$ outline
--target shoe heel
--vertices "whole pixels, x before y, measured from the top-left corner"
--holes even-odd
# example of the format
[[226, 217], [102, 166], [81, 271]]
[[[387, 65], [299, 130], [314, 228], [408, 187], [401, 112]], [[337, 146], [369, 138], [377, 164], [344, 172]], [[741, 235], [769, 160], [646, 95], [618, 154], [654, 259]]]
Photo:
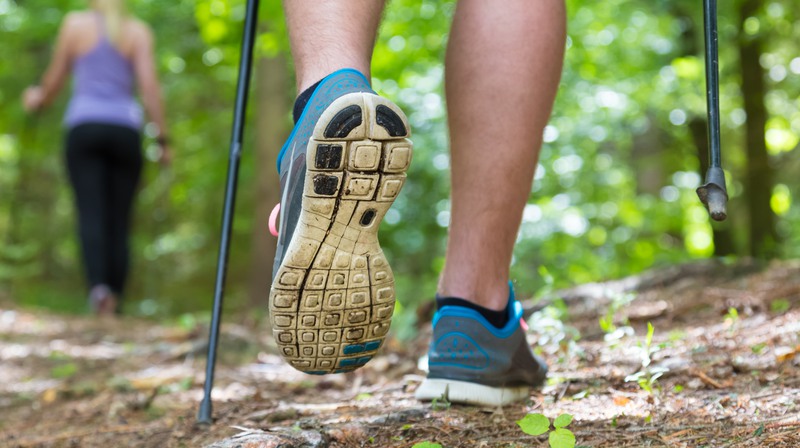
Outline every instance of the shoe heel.
[[406, 118], [396, 105], [373, 94], [358, 92], [337, 98], [322, 114], [307, 145], [305, 182], [300, 217], [270, 292], [270, 307], [273, 332], [281, 354], [293, 367], [310, 374], [338, 373], [351, 371], [366, 364], [376, 353], [389, 330], [395, 299], [393, 274], [379, 244], [377, 233], [381, 221], [404, 185], [413, 150]]

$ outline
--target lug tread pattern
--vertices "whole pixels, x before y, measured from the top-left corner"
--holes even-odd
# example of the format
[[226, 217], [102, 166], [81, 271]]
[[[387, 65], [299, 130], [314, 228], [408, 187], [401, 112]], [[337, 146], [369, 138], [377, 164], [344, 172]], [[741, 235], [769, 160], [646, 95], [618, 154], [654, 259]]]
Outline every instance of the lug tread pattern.
[[389, 101], [369, 93], [350, 93], [334, 101], [322, 115], [307, 146], [306, 180], [300, 218], [270, 292], [270, 318], [280, 354], [296, 369], [312, 374], [339, 373], [351, 371], [366, 364], [376, 353], [388, 333], [395, 302], [394, 276], [378, 242], [377, 234], [380, 223], [405, 182], [413, 151], [408, 135], [408, 124], [401, 110]]

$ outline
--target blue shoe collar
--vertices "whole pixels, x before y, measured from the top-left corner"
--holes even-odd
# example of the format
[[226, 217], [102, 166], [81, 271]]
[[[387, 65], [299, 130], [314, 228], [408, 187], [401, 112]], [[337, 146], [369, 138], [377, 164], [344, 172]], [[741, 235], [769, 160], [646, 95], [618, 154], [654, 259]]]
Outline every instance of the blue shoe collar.
[[283, 158], [287, 151], [290, 143], [293, 139], [300, 123], [305, 119], [306, 113], [310, 106], [313, 104], [318, 92], [322, 91], [321, 87], [329, 80], [337, 76], [348, 73], [354, 74], [363, 79], [363, 80], [367, 86], [371, 86], [371, 84], [364, 74], [353, 68], [345, 68], [336, 71], [325, 77], [316, 88], [306, 104], [292, 131], [281, 150], [277, 158], [277, 169], [279, 173]]
[[508, 337], [515, 332], [520, 325], [520, 321], [523, 316], [523, 309], [521, 304], [515, 299], [515, 295], [513, 287], [509, 281], [509, 303], [507, 307], [509, 315], [509, 319], [506, 325], [502, 328], [498, 328], [493, 325], [477, 311], [472, 309], [459, 306], [444, 306], [435, 313], [432, 324], [434, 328], [441, 318], [446, 316], [468, 318], [478, 321], [494, 335], [499, 338], [504, 338]]

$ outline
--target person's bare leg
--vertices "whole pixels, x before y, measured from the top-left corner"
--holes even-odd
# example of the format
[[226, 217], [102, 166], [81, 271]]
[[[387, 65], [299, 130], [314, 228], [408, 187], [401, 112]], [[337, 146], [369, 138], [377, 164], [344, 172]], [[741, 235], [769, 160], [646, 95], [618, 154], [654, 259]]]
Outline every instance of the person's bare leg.
[[284, 0], [284, 7], [291, 45], [292, 56], [295, 64], [298, 93], [302, 92], [316, 82], [337, 70], [344, 68], [353, 68], [361, 72], [369, 79], [372, 53], [384, 3], [382, 0]]
[[460, 297], [490, 309], [501, 310], [507, 305], [510, 261], [523, 210], [530, 193], [544, 128], [550, 115], [561, 73], [565, 43], [565, 7], [562, 0], [460, 0], [455, 14], [446, 61], [446, 89], [451, 140], [452, 191], [451, 220], [445, 265], [439, 287], [439, 295]]

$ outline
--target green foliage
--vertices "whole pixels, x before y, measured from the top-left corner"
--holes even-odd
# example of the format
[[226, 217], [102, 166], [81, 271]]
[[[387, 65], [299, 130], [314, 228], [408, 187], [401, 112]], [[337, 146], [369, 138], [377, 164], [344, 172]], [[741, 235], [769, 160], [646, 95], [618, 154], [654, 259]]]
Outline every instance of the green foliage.
[[574, 448], [576, 441], [575, 435], [570, 431], [564, 428], [557, 428], [549, 433], [549, 443], [551, 448]]
[[659, 350], [665, 347], [665, 343], [655, 347], [651, 346], [654, 333], [654, 328], [651, 322], [647, 323], [647, 333], [643, 344], [639, 344], [639, 350], [641, 358], [642, 369], [634, 374], [628, 375], [625, 379], [626, 382], [635, 382], [644, 390], [652, 395], [661, 390], [657, 384], [658, 379], [670, 370], [665, 367], [658, 367], [651, 366], [652, 359], [652, 355]]
[[[694, 128], [704, 120], [703, 60], [700, 53], [701, 5], [695, 1], [646, 2], [619, 0], [595, 3], [567, 0], [569, 26], [565, 68], [553, 116], [545, 133], [535, 181], [524, 214], [510, 275], [521, 298], [584, 282], [630, 275], [648, 268], [708, 256], [715, 251], [712, 225], [693, 191], [701, 181]], [[208, 308], [213, 289], [220, 214], [245, 0], [177, 0], [169, 2], [129, 0], [129, 9], [152, 26], [157, 37], [157, 59], [176, 156], [173, 169], [161, 172], [153, 163], [146, 167], [136, 210], [132, 246], [133, 272], [125, 311], [149, 316], [176, 315]], [[13, 287], [17, 301], [63, 310], [86, 310], [71, 196], [62, 164], [60, 123], [66, 95], [49, 111], [34, 118], [23, 115], [18, 99], [24, 87], [37, 81], [45, 68], [60, 21], [67, 11], [86, 7], [86, 0], [0, 0], [0, 117], [0, 261], [0, 285]], [[417, 149], [406, 188], [382, 224], [382, 245], [394, 268], [404, 319], [403, 331], [412, 335], [416, 304], [431, 299], [441, 269], [450, 210], [448, 141], [443, 87], [445, 50], [456, 0], [395, 0], [388, 3], [373, 59], [374, 88], [408, 110]], [[796, 168], [800, 138], [800, 64], [796, 50], [798, 12], [795, 0], [773, 0], [760, 9], [738, 30], [738, 1], [720, 8], [722, 138], [730, 181], [730, 223], [713, 227], [730, 232], [737, 253], [746, 252], [748, 233], [743, 180], [747, 162], [743, 131], [745, 121], [736, 44], [743, 39], [762, 38], [768, 114], [766, 138], [771, 164], [779, 168], [770, 200], [785, 256], [800, 256], [800, 232]], [[253, 157], [255, 108], [250, 107], [227, 282], [226, 308], [248, 308], [248, 280], [266, 276], [251, 269], [254, 233], [266, 230], [252, 212], [260, 199], [253, 185], [263, 169]], [[258, 57], [288, 56], [289, 47], [280, 2], [261, 2]], [[617, 330], [611, 309], [601, 325], [610, 334]], [[578, 337], [562, 328], [563, 351]], [[147, 154], [154, 154], [153, 141], [146, 139]], [[295, 95], [289, 83], [285, 96]]]
[[567, 323], [568, 314], [567, 305], [561, 300], [557, 300], [550, 305], [534, 313], [529, 319], [529, 326], [537, 330], [539, 347], [551, 354], [558, 356], [558, 362], [566, 362], [573, 357], [582, 355], [582, 350], [577, 343], [580, 338], [580, 331]]
[[611, 302], [608, 306], [605, 315], [599, 318], [599, 325], [602, 331], [605, 333], [604, 340], [613, 346], [624, 337], [633, 334], [632, 328], [628, 326], [627, 317], [622, 323], [626, 324], [619, 328], [615, 324], [619, 311], [631, 303], [637, 295], [630, 293], [607, 293], [611, 298]]
[[784, 313], [791, 308], [791, 303], [786, 299], [776, 299], [770, 303], [770, 311], [776, 313]]
[[424, 442], [420, 442], [413, 445], [412, 448], [442, 448], [442, 445], [435, 443], [426, 441]]
[[528, 414], [520, 420], [516, 422], [523, 432], [530, 435], [537, 436], [549, 431], [550, 427], [550, 422], [548, 418], [542, 414]]
[[573, 421], [573, 416], [569, 414], [561, 414], [553, 421], [553, 428], [551, 431], [550, 420], [542, 414], [536, 413], [531, 413], [516, 422], [523, 432], [530, 435], [537, 436], [550, 431], [549, 436], [549, 444], [551, 448], [574, 448], [576, 441], [574, 434], [566, 428]]
[[450, 409], [452, 403], [448, 400], [448, 390], [446, 386], [445, 392], [442, 396], [438, 398], [434, 398], [431, 403], [431, 407], [433, 411], [443, 410], [445, 411]]
[[573, 418], [573, 416], [569, 414], [561, 414], [554, 420], [553, 425], [556, 428], [563, 428], [567, 426], [572, 422]]
[[729, 307], [724, 319], [725, 324], [728, 328], [729, 333], [734, 333], [739, 325], [739, 317], [738, 310], [733, 307]]
[[78, 371], [78, 365], [72, 362], [61, 364], [56, 366], [51, 369], [51, 376], [56, 379], [60, 379], [67, 378], [74, 376]]

